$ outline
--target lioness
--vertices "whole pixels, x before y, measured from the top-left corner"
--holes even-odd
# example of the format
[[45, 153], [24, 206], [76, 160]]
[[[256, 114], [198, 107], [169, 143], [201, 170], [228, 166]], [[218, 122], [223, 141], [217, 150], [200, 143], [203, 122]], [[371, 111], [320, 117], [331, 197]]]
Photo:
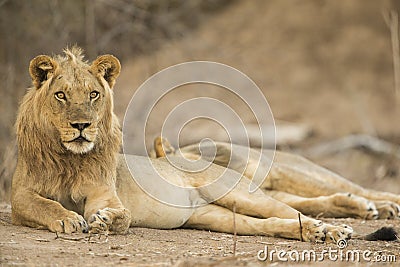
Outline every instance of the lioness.
[[[272, 160], [272, 165], [267, 177], [260, 187], [265, 194], [290, 206], [307, 215], [323, 217], [348, 217], [366, 219], [396, 219], [400, 217], [400, 196], [392, 193], [376, 191], [364, 188], [344, 178], [339, 175], [319, 166], [300, 156], [278, 151], [268, 151], [261, 156], [258, 150], [252, 149], [248, 158], [246, 151], [249, 148], [238, 145], [219, 142], [204, 142], [200, 144], [194, 144], [180, 148], [180, 152], [183, 157], [193, 160], [199, 159], [208, 160], [223, 167], [227, 167], [244, 174], [248, 179], [252, 179], [258, 169], [267, 167]], [[175, 154], [176, 149], [164, 138], [158, 137], [154, 141], [154, 149], [150, 156], [157, 158]], [[213, 155], [212, 150], [216, 150], [214, 158], [208, 159], [205, 155]]]
[[[25, 95], [19, 109], [16, 124], [18, 147], [18, 161], [12, 184], [12, 223], [19, 225], [46, 228], [51, 231], [69, 233], [83, 231], [100, 232], [125, 233], [130, 226], [136, 226], [169, 229], [181, 227], [201, 229], [232, 233], [236, 230], [238, 234], [274, 236], [309, 241], [335, 241], [350, 238], [352, 233], [351, 226], [334, 226], [306, 216], [302, 215], [295, 209], [266, 195], [260, 189], [252, 194], [248, 193], [249, 179], [241, 179], [239, 183], [230, 193], [211, 203], [197, 208], [180, 208], [164, 204], [145, 194], [130, 175], [123, 156], [118, 154], [121, 143], [121, 133], [118, 121], [113, 112], [112, 90], [121, 68], [118, 59], [110, 55], [100, 56], [89, 65], [83, 58], [81, 48], [64, 49], [64, 55], [52, 57], [44, 55], [38, 56], [30, 62], [29, 71], [34, 85]], [[185, 186], [199, 188], [210, 181], [214, 174], [226, 171], [224, 167], [213, 164], [203, 172], [193, 173], [176, 170], [163, 158], [151, 160], [153, 167], [171, 182]], [[205, 202], [210, 199], [209, 192], [199, 189], [196, 195], [176, 195], [188, 204]], [[373, 205], [362, 203], [359, 214], [366, 218], [376, 218], [376, 210]], [[148, 158], [136, 156], [126, 156], [127, 160], [133, 162], [139, 167], [147, 168]], [[276, 174], [295, 179], [297, 174], [281, 167]], [[232, 209], [235, 207], [237, 213], [234, 228]], [[234, 170], [227, 170], [227, 174], [238, 175]], [[176, 192], [162, 192], [166, 194], [173, 194]], [[308, 174], [303, 172], [302, 178]]]

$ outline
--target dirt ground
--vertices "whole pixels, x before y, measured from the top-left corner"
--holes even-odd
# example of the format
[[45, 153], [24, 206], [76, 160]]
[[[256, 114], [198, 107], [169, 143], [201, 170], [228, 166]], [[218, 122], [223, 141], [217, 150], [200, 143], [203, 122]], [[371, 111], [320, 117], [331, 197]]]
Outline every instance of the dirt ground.
[[[18, 265], [29, 266], [108, 266], [112, 265], [131, 266], [240, 266], [290, 265], [294, 263], [306, 266], [314, 265], [341, 266], [347, 266], [351, 263], [366, 265], [381, 263], [394, 263], [400, 261], [400, 242], [394, 242], [350, 240], [346, 248], [342, 250], [343, 259], [335, 257], [340, 257], [339, 250], [335, 244], [314, 244], [284, 239], [258, 236], [237, 236], [236, 245], [236, 256], [233, 255], [234, 237], [230, 234], [185, 229], [167, 230], [162, 230], [138, 228], [131, 228], [127, 235], [114, 235], [107, 237], [92, 237], [89, 241], [87, 235], [81, 234], [57, 236], [53, 233], [47, 231], [15, 226], [10, 223], [10, 206], [2, 203], [0, 211], [0, 265], [5, 266], [14, 266]], [[369, 233], [383, 226], [393, 226], [400, 231], [400, 221], [366, 221], [351, 219], [330, 219], [326, 221], [336, 224], [349, 224], [360, 234]], [[302, 261], [300, 255], [297, 261], [295, 256], [283, 255], [287, 262], [278, 260], [276, 253], [272, 259], [260, 260], [257, 256], [260, 250], [265, 250], [266, 245], [269, 250], [284, 251], [288, 253], [315, 250], [317, 257], [313, 260]], [[331, 260], [327, 253], [324, 259], [320, 261], [322, 251], [332, 249]], [[371, 251], [364, 259], [362, 253]], [[357, 251], [361, 254], [349, 254]], [[360, 255], [358, 260], [357, 256], [350, 255]]]
[[[362, 133], [378, 137], [396, 144], [400, 145], [399, 104], [394, 97], [392, 60], [390, 34], [382, 17], [383, 1], [272, 1], [238, 1], [205, 23], [197, 30], [188, 34], [181, 39], [168, 42], [159, 50], [151, 54], [122, 62], [123, 71], [115, 89], [115, 106], [117, 114], [122, 119], [130, 98], [136, 88], [150, 76], [168, 66], [191, 60], [209, 60], [225, 63], [242, 71], [255, 81], [266, 96], [276, 119], [310, 125], [314, 134], [300, 144], [291, 145], [280, 149], [304, 154], [310, 147], [354, 133]], [[273, 261], [259, 261], [256, 254], [267, 246], [269, 250], [299, 251], [314, 250], [319, 253], [325, 249], [337, 249], [336, 244], [313, 244], [284, 239], [256, 236], [237, 236], [235, 258], [233, 254], [233, 235], [193, 230], [161, 230], [134, 228], [127, 235], [87, 239], [87, 235], [63, 235], [56, 239], [55, 233], [10, 225], [10, 204], [0, 204], [0, 266], [81, 266], [102, 265], [143, 266], [258, 266], [293, 265], [293, 261], [284, 262], [277, 260], [276, 253]], [[307, 155], [315, 162], [331, 169], [364, 186], [400, 194], [400, 160], [392, 156], [373, 153], [360, 149], [351, 149], [328, 155]], [[400, 242], [373, 242], [351, 239], [344, 251], [371, 251], [371, 263], [361, 259], [359, 265], [371, 265], [379, 260], [400, 262]], [[333, 224], [350, 224], [358, 234], [369, 233], [383, 226], [393, 226], [400, 233], [400, 220], [367, 221], [352, 219], [323, 219]], [[296, 262], [299, 266], [320, 265], [347, 266], [354, 261], [329, 260], [326, 256], [322, 262]], [[157, 124], [149, 132], [149, 139], [158, 134]], [[210, 91], [211, 96], [223, 99], [223, 93]], [[195, 91], [184, 96], [196, 96]], [[244, 118], [247, 122], [252, 123], [251, 118]]]

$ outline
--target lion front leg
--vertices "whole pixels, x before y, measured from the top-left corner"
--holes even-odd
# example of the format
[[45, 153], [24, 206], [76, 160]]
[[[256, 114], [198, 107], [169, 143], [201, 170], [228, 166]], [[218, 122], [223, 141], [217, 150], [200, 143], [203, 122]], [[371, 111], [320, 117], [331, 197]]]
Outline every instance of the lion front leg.
[[60, 203], [43, 197], [36, 193], [29, 190], [21, 190], [12, 193], [12, 220], [13, 224], [41, 228], [45, 228], [53, 232], [62, 233], [87, 232], [88, 226], [83, 217], [75, 212], [65, 209]]
[[121, 234], [126, 233], [130, 225], [131, 219], [131, 212], [123, 206], [114, 189], [107, 186], [102, 188], [94, 188], [90, 190], [90, 193], [86, 193], [87, 197], [85, 207], [84, 217], [87, 219], [90, 233], [100, 233], [109, 232], [117, 234]]
[[131, 215], [128, 209], [122, 208], [114, 209], [116, 208], [105, 208], [97, 211], [96, 213], [91, 215], [88, 221], [89, 223], [89, 228], [91, 233], [100, 233], [109, 231], [113, 233], [117, 233], [121, 234], [126, 233], [129, 227], [130, 223]]

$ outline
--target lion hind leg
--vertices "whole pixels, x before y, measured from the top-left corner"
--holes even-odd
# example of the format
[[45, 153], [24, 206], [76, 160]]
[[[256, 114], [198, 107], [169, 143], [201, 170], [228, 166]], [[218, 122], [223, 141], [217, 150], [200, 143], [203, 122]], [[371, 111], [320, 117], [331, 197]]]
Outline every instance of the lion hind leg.
[[277, 152], [275, 160], [270, 172], [262, 187], [263, 189], [267, 189], [286, 192], [305, 197], [314, 197], [331, 195], [337, 193], [351, 193], [356, 195], [373, 201], [377, 200], [386, 201], [390, 201], [400, 205], [400, 195], [387, 192], [382, 192], [364, 188], [357, 184], [333, 172], [315, 164], [308, 160], [300, 156], [281, 152]]
[[210, 204], [205, 206], [198, 208], [185, 224], [183, 228], [190, 228], [208, 230], [233, 234], [235, 232], [240, 235], [261, 235], [294, 239], [308, 241], [325, 241], [325, 229], [322, 223], [319, 222], [312, 227], [313, 231], [312, 235], [307, 225], [302, 232], [303, 237], [300, 237], [300, 225], [298, 220], [290, 219], [271, 218], [265, 219], [256, 218], [240, 214], [234, 214], [231, 210], [217, 205]]
[[311, 242], [336, 242], [342, 239], [346, 240], [350, 238], [353, 232], [352, 228], [345, 225], [339, 226], [335, 226], [323, 223], [323, 222], [302, 216], [301, 222], [297, 219], [283, 219], [275, 217], [266, 219], [262, 219], [235, 213], [226, 208], [216, 205], [210, 204], [205, 206], [196, 209], [196, 210], [183, 227], [186, 228], [198, 229], [229, 233], [236, 233], [240, 235], [261, 235], [294, 239]]
[[[270, 236], [282, 237], [294, 239], [299, 239], [300, 235], [300, 220], [302, 223], [302, 236], [303, 240], [308, 241], [322, 242], [326, 240], [331, 242], [335, 242], [340, 239], [349, 239], [352, 233], [352, 229], [346, 225], [338, 226], [333, 226], [303, 215], [298, 211], [279, 201], [265, 195], [260, 191], [251, 194], [245, 191], [248, 187], [246, 183], [239, 183], [238, 187], [222, 198], [214, 202], [220, 209], [224, 208], [226, 214], [232, 214], [232, 210], [236, 211], [239, 218], [243, 218], [243, 223], [252, 225], [251, 222], [258, 227], [255, 232], [251, 232], [246, 234], [262, 234]], [[217, 211], [214, 219], [210, 218], [208, 222], [210, 224], [217, 223], [216, 228], [211, 228], [208, 230], [223, 231], [219, 227], [226, 229], [225, 226], [229, 224], [230, 215], [219, 216]], [[285, 230], [295, 233], [294, 235], [286, 234]], [[197, 213], [204, 216], [208, 211]], [[260, 225], [265, 224], [266, 229], [262, 228]], [[228, 228], [225, 232], [230, 232], [232, 228]], [[200, 218], [195, 221], [202, 223]], [[282, 232], [281, 226], [285, 228]]]
[[298, 219], [298, 211], [284, 203], [266, 195], [260, 190], [253, 193], [248, 192], [250, 181], [246, 179], [242, 179], [231, 192], [230, 192], [223, 197], [215, 201], [215, 204], [227, 208], [231, 210], [235, 209], [238, 213], [245, 215], [262, 218], [278, 217], [284, 219]]
[[304, 214], [315, 217], [338, 218], [344, 218], [349, 217], [367, 219], [378, 219], [378, 211], [373, 202], [361, 197], [347, 193], [337, 193], [332, 195], [326, 196], [308, 198], [302, 197], [284, 192], [268, 190], [263, 191], [269, 196], [288, 205]]
[[[349, 193], [373, 201], [377, 206], [381, 207], [379, 218], [395, 218], [399, 216], [399, 212], [396, 212], [400, 204], [400, 196], [389, 192], [381, 192], [364, 188], [342, 177], [312, 163], [307, 161], [302, 165], [296, 166], [296, 164], [290, 165], [290, 161], [285, 164], [277, 164], [272, 167], [271, 171], [262, 188], [264, 192], [272, 190], [289, 193], [307, 198], [335, 195], [339, 193]], [[382, 205], [382, 202], [392, 202], [392, 205]]]
[[380, 200], [378, 201], [374, 201], [374, 202], [379, 213], [379, 219], [393, 219], [400, 218], [400, 205], [391, 201], [384, 201]]

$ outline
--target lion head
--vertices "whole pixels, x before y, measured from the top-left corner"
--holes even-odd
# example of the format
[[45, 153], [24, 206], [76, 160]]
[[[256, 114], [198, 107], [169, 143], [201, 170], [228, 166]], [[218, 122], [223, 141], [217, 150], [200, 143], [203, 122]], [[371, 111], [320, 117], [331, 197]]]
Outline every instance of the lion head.
[[51, 134], [58, 136], [59, 144], [70, 152], [83, 154], [92, 150], [98, 141], [99, 131], [105, 126], [111, 127], [109, 125], [100, 125], [110, 120], [111, 112], [111, 90], [120, 71], [120, 63], [116, 57], [109, 55], [99, 56], [90, 66], [85, 62], [81, 53], [81, 49], [75, 47], [70, 50], [65, 50], [65, 56], [59, 56], [54, 58], [42, 55], [33, 59], [30, 64], [29, 70], [35, 88], [33, 92], [36, 105], [40, 105], [40, 112], [39, 116], [45, 118], [46, 130]]
[[46, 55], [37, 56], [30, 62], [29, 71], [34, 86], [28, 90], [21, 104], [17, 118], [16, 125], [18, 144], [18, 159], [26, 164], [28, 172], [36, 176], [46, 176], [52, 179], [56, 176], [60, 176], [58, 181], [66, 181], [68, 177], [75, 177], [77, 172], [87, 171], [89, 180], [98, 177], [106, 177], [111, 179], [114, 175], [116, 162], [115, 157], [120, 148], [121, 140], [121, 134], [119, 122], [113, 111], [112, 89], [121, 68], [119, 60], [111, 55], [100, 56], [90, 64], [83, 59], [82, 50], [77, 47], [65, 49], [63, 55], [50, 57]]

